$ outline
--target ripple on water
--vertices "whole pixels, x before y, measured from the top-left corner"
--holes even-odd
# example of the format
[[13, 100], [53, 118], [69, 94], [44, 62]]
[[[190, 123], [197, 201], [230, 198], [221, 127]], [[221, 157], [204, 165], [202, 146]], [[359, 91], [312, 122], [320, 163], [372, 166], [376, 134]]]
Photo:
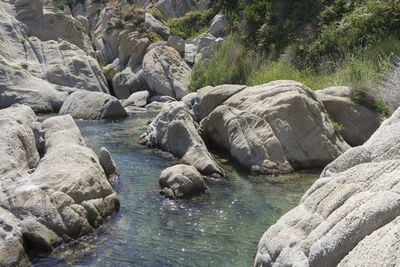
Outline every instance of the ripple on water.
[[96, 236], [83, 239], [71, 245], [62, 246], [50, 255], [32, 260], [35, 265], [51, 265], [134, 266], [252, 266], [258, 242], [265, 230], [287, 211], [296, 206], [301, 197], [319, 175], [320, 171], [306, 171], [279, 177], [250, 176], [235, 166], [224, 155], [216, 154], [216, 159], [222, 163], [228, 175], [227, 179], [208, 180], [209, 192], [189, 200], [184, 200], [177, 202], [167, 199], [159, 195], [158, 179], [161, 171], [173, 163], [159, 156], [155, 150], [138, 145], [139, 136], [146, 131], [148, 121], [153, 115], [137, 115], [121, 121], [76, 121], [88, 146], [98, 153], [103, 145], [111, 152], [119, 168], [121, 177], [115, 188], [120, 197], [121, 207], [119, 212], [100, 228]]

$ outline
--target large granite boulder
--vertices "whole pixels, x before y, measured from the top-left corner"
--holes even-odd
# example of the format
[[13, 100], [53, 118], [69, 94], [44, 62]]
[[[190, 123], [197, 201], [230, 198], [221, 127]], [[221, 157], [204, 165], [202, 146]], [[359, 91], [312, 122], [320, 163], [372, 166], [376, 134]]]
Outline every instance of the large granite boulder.
[[361, 146], [350, 149], [324, 169], [321, 176], [305, 194], [297, 207], [287, 213], [274, 225], [269, 228], [260, 241], [254, 266], [338, 266], [394, 266], [398, 264], [399, 247], [400, 191], [399, 185], [400, 181], [400, 109], [387, 119], [365, 144]]
[[142, 91], [134, 93], [133, 93], [129, 98], [123, 101], [122, 100], [122, 105], [125, 107], [131, 106], [144, 107], [147, 103], [150, 95], [148, 91]]
[[169, 39], [168, 38], [170, 34], [170, 29], [152, 15], [148, 13], [145, 13], [145, 20], [144, 24], [150, 29], [154, 31], [154, 32], [158, 34], [165, 39]]
[[217, 165], [208, 151], [204, 142], [198, 133], [198, 127], [195, 121], [194, 115], [184, 103], [175, 101], [176, 102], [165, 103], [157, 117], [152, 122], [147, 129], [147, 133], [143, 136], [141, 141], [147, 145], [159, 147], [161, 150], [169, 152], [182, 160], [185, 164], [192, 165], [202, 173], [208, 175], [214, 174], [214, 173], [222, 175], [224, 174], [222, 169]]
[[317, 91], [316, 94], [318, 98], [324, 105], [331, 119], [342, 126], [341, 134], [344, 140], [349, 144], [353, 146], [361, 145], [369, 139], [369, 138], [378, 128], [381, 122], [381, 116], [375, 111], [370, 110], [366, 107], [356, 103], [351, 98], [351, 88], [345, 87], [332, 87]]
[[183, 164], [179, 164], [172, 167], [170, 167], [162, 171], [159, 181], [160, 185], [163, 189], [161, 192], [168, 197], [173, 198], [177, 198], [188, 197], [192, 195], [204, 192], [207, 188], [203, 179], [201, 175], [195, 167]]
[[62, 242], [95, 232], [96, 228], [119, 207], [119, 200], [108, 181], [95, 153], [86, 146], [84, 140], [71, 116], [54, 117], [46, 120], [41, 124], [44, 140], [44, 154], [41, 159], [35, 143], [34, 124], [40, 124], [37, 119], [32, 109], [26, 106], [19, 105], [0, 110], [0, 126], [8, 131], [0, 131], [0, 149], [2, 156], [0, 163], [0, 266], [11, 266], [29, 264], [29, 259], [27, 255], [31, 250], [48, 252]]
[[144, 76], [144, 72], [140, 66], [133, 69], [129, 67], [113, 76], [112, 81], [113, 88], [115, 96], [121, 99], [127, 99], [133, 93], [147, 89], [147, 85]]
[[[58, 112], [63, 102], [67, 98], [68, 94], [78, 89], [103, 92], [108, 92], [107, 82], [98, 63], [90, 54], [85, 44], [73, 41], [79, 36], [71, 33], [74, 38], [68, 38], [68, 33], [64, 36], [62, 31], [42, 30], [49, 36], [44, 36], [31, 30], [40, 28], [35, 19], [27, 19], [22, 22], [16, 19], [16, 12], [10, 3], [1, 1], [0, 7], [0, 108], [6, 108], [15, 103], [29, 104], [36, 112]], [[54, 16], [71, 20], [81, 28], [81, 23], [70, 16], [65, 16], [64, 14], [46, 9], [43, 17]], [[20, 10], [30, 9], [34, 1], [19, 1], [20, 14], [28, 14]], [[70, 25], [56, 19], [52, 22], [59, 27], [68, 28]], [[79, 33], [80, 37], [83, 43], [85, 33]]]
[[[271, 174], [286, 173], [296, 169], [324, 167], [348, 149], [349, 145], [335, 135], [333, 128], [324, 107], [316, 98], [315, 93], [302, 84], [292, 81], [276, 81], [264, 85], [244, 88], [236, 87], [219, 87], [219, 91], [214, 94], [212, 88], [208, 91], [215, 96], [206, 101], [207, 96], [199, 97], [204, 100], [203, 109], [204, 114], [210, 114], [201, 121], [201, 127], [208, 138], [215, 144], [229, 152], [233, 158], [253, 172]], [[223, 104], [218, 106], [210, 113], [210, 109], [227, 97], [229, 97]], [[238, 92], [230, 96], [234, 91]]]
[[128, 115], [126, 111], [121, 104], [118, 99], [108, 94], [97, 92], [77, 91], [70, 95], [63, 104], [60, 110], [59, 115], [71, 114], [73, 118], [78, 119], [94, 120], [105, 119], [117, 119], [127, 117]]
[[173, 97], [179, 100], [188, 93], [188, 86], [190, 82], [191, 68], [182, 59], [179, 53], [173, 48], [163, 44], [156, 45], [148, 51], [143, 60], [143, 68], [145, 80], [150, 88], [154, 93]]
[[223, 30], [226, 25], [226, 21], [224, 15], [222, 14], [217, 14], [213, 19], [210, 28], [210, 32], [213, 36], [218, 37], [220, 37], [222, 34]]

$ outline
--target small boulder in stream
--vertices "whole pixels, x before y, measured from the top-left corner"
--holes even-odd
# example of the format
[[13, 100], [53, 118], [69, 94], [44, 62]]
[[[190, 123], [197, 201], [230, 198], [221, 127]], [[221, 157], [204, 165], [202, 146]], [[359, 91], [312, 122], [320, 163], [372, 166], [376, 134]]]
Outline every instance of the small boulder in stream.
[[183, 164], [179, 164], [168, 168], [162, 171], [159, 181], [161, 187], [163, 188], [161, 192], [163, 194], [167, 197], [175, 199], [176, 198], [188, 197], [203, 192], [208, 189], [201, 175], [195, 167]]
[[73, 118], [78, 119], [92, 120], [109, 119], [115, 119], [124, 118], [128, 116], [126, 111], [121, 104], [118, 99], [108, 94], [98, 92], [78, 91], [71, 94], [63, 104], [60, 110], [59, 115], [71, 114]]
[[116, 179], [117, 179], [119, 175], [119, 171], [117, 166], [115, 162], [112, 157], [111, 153], [104, 147], [102, 147], [99, 154], [99, 160], [100, 164], [103, 168], [107, 176], [109, 181], [112, 182]]

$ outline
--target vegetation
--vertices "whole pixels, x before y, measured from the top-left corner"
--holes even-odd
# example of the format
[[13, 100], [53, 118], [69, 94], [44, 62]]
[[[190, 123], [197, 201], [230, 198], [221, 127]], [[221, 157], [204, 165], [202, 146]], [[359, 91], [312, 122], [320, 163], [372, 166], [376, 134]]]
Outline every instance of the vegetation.
[[112, 72], [113, 70], [114, 72], [115, 66], [112, 65], [108, 67], [102, 67], [103, 73], [105, 76], [109, 76], [107, 75]]
[[160, 42], [158, 41], [163, 41], [163, 38], [158, 34], [148, 29], [145, 34], [145, 36], [149, 39], [151, 43]]
[[341, 132], [342, 130], [342, 125], [335, 122], [332, 122], [332, 127], [333, 125], [334, 132], [337, 137], [342, 138]]
[[11, 67], [10, 65], [11, 68], [15, 70], [20, 71], [23, 69], [17, 66], [12, 65]]
[[29, 41], [29, 37], [23, 37], [25, 38], [21, 38], [21, 43], [25, 43], [25, 42]]
[[217, 13], [215, 9], [209, 9], [203, 12], [197, 11], [192, 11], [187, 13], [184, 17], [178, 18], [172, 18], [166, 22], [167, 26], [171, 29], [171, 34], [179, 36], [184, 39], [189, 39], [194, 38], [203, 33], [207, 30], [210, 23], [213, 18]]
[[21, 62], [21, 67], [25, 69], [28, 69], [29, 66], [28, 63], [24, 62], [22, 64]]

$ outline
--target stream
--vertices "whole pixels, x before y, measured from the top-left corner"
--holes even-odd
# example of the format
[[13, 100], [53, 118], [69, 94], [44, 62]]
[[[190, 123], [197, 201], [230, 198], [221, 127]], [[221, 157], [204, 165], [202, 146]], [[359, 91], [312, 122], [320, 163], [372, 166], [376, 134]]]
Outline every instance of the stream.
[[301, 197], [317, 178], [321, 170], [308, 170], [278, 177], [252, 176], [234, 165], [226, 155], [215, 155], [217, 161], [226, 171], [228, 178], [208, 181], [209, 190], [205, 193], [189, 200], [173, 201], [166, 199], [159, 194], [158, 178], [162, 170], [177, 163], [162, 157], [159, 151], [138, 144], [139, 136], [147, 130], [147, 121], [153, 118], [155, 114], [139, 114], [120, 121], [76, 121], [88, 146], [98, 153], [103, 145], [110, 151], [119, 168], [121, 180], [113, 187], [120, 199], [121, 205], [120, 210], [99, 228], [96, 235], [83, 238], [71, 244], [61, 246], [48, 255], [31, 259], [34, 266], [184, 266], [252, 266], [259, 241], [263, 233], [285, 213], [297, 205]]

